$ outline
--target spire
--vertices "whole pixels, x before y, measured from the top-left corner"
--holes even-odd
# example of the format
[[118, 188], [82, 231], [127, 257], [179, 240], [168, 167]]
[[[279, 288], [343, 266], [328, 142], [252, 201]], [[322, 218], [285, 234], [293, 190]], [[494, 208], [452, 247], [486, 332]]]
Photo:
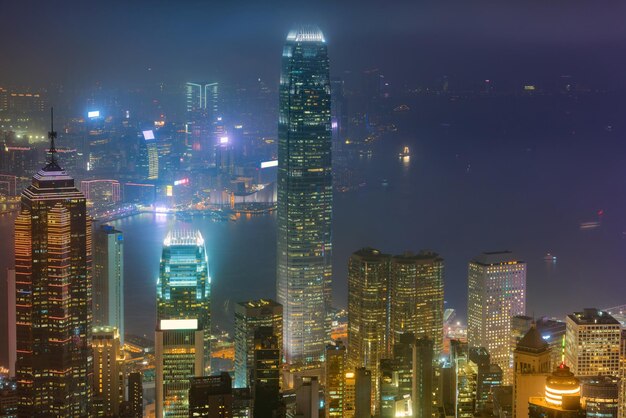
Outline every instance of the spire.
[[51, 106], [51, 129], [48, 133], [48, 137], [50, 141], [50, 147], [48, 151], [50, 158], [46, 166], [44, 167], [44, 171], [60, 171], [62, 170], [57, 161], [56, 158], [57, 151], [55, 145], [55, 140], [58, 132], [54, 131], [54, 127], [53, 123], [54, 123], [53, 109]]

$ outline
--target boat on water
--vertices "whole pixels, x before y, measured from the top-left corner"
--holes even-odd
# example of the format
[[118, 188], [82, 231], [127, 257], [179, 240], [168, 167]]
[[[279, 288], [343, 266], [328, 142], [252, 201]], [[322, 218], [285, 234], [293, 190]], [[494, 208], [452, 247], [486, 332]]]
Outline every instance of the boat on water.
[[411, 156], [409, 147], [407, 146], [406, 146], [402, 149], [404, 150], [400, 153], [399, 154], [399, 158], [405, 160], [411, 159], [410, 158]]

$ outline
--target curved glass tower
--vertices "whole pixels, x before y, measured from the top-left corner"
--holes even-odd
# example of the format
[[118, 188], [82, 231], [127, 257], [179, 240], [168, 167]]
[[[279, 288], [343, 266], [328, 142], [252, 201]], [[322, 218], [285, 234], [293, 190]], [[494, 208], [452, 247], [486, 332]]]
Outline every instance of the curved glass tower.
[[326, 43], [322, 32], [317, 27], [301, 26], [289, 32], [283, 49], [280, 91], [278, 138], [278, 196], [277, 299], [284, 307], [284, 354], [287, 362], [308, 364], [323, 359], [325, 347], [329, 334], [326, 312], [330, 306], [331, 258], [332, 177], [331, 172], [331, 129], [329, 63]]

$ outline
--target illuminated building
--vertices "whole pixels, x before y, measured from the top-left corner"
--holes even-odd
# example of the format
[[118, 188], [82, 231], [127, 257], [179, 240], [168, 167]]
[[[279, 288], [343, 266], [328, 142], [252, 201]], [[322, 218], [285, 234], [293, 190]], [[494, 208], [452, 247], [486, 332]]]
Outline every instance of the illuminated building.
[[63, 416], [88, 417], [91, 413], [91, 385], [93, 370], [90, 342], [92, 317], [91, 260], [92, 253], [91, 220], [86, 213], [86, 199], [75, 186], [74, 181], [57, 163], [54, 142], [56, 134], [53, 130], [49, 135], [51, 142], [49, 162], [32, 177], [32, 184], [21, 194], [21, 210], [15, 221], [16, 324], [17, 346], [16, 374], [19, 384], [20, 399], [19, 416]]
[[283, 309], [281, 305], [270, 299], [261, 299], [238, 303], [235, 307], [235, 378], [234, 387], [241, 388], [250, 386], [250, 374], [252, 370], [254, 355], [254, 338], [255, 330], [259, 327], [272, 327], [274, 333], [282, 349]]
[[201, 377], [210, 371], [210, 334], [211, 324], [210, 301], [210, 279], [204, 240], [198, 231], [172, 231], [165, 237], [160, 266], [160, 273], [157, 285], [157, 324], [155, 348], [156, 358], [156, 418], [188, 416], [188, 400], [189, 380], [191, 376]]
[[119, 336], [122, 346], [124, 342], [124, 256], [124, 244], [122, 232], [109, 225], [101, 225], [94, 232], [94, 274], [93, 291], [94, 313], [94, 326], [113, 326], [119, 331]]
[[456, 418], [472, 418], [474, 415], [476, 405], [477, 387], [477, 368], [469, 359], [467, 353], [464, 354], [456, 358]]
[[116, 180], [106, 180], [103, 179], [99, 180], [87, 180], [81, 181], [80, 186], [81, 191], [83, 192], [88, 202], [92, 204], [96, 207], [100, 207], [117, 204], [121, 201], [120, 188], [120, 183]]
[[6, 286], [6, 316], [7, 320], [8, 364], [9, 377], [13, 378], [16, 374], [16, 361], [17, 357], [16, 346], [17, 339], [16, 330], [16, 280], [15, 269], [7, 269]]
[[254, 393], [254, 416], [271, 416], [273, 411], [279, 410], [281, 395], [280, 397], [281, 375], [281, 347], [272, 327], [259, 327], [255, 329], [254, 340], [253, 365], [252, 371], [252, 386]]
[[359, 367], [366, 367], [372, 374], [372, 398], [373, 404], [378, 397], [379, 371], [380, 360], [388, 353], [387, 346], [387, 303], [390, 256], [372, 248], [364, 248], [352, 254], [349, 260], [348, 273], [348, 338], [349, 342], [348, 359], [348, 370], [352, 371]]
[[143, 393], [142, 372], [132, 372], [128, 374], [128, 400], [130, 404], [130, 416], [133, 418], [143, 418]]
[[588, 376], [580, 378], [581, 384], [581, 399], [584, 410], [585, 409], [587, 418], [618, 418], [619, 405], [620, 379], [612, 376], [603, 375], [605, 376]]
[[157, 142], [152, 130], [147, 131], [143, 131], [143, 135], [144, 141], [141, 147], [140, 164], [143, 168], [143, 174], [147, 180], [154, 180], [159, 178], [159, 158]]
[[444, 303], [443, 260], [434, 252], [423, 251], [416, 255], [409, 253], [392, 257], [391, 262], [391, 271], [389, 289], [389, 303], [390, 313], [389, 328], [390, 344], [393, 345], [398, 339], [401, 334], [409, 332], [418, 337], [427, 337], [433, 340], [435, 353], [438, 355], [443, 349], [443, 307]]
[[19, 401], [18, 388], [17, 381], [13, 379], [6, 379], [5, 376], [0, 375], [0, 417], [5, 418], [17, 418]]
[[550, 370], [553, 370], [551, 356], [551, 350], [548, 344], [541, 336], [536, 326], [533, 324], [516, 345], [513, 355], [514, 360], [513, 377], [513, 408], [512, 410], [513, 418], [525, 418], [528, 412], [528, 399], [532, 396], [536, 397], [542, 395], [545, 384], [545, 380], [550, 374]]
[[102, 326], [104, 327], [94, 327], [92, 333], [92, 346], [94, 359], [93, 363], [94, 367], [94, 383], [93, 388], [94, 404], [101, 404], [101, 409], [94, 408], [96, 416], [117, 416], [119, 413], [119, 408], [124, 399], [124, 380], [123, 369], [124, 359], [120, 345], [120, 335], [115, 327]]
[[326, 417], [343, 417], [344, 403], [344, 395], [346, 356], [346, 347], [340, 340], [334, 345], [327, 345], [326, 350], [326, 355], [325, 390], [326, 396], [325, 401]]
[[[429, 383], [423, 380], [418, 381], [413, 379], [414, 372], [420, 373], [418, 380], [425, 376], [421, 374], [424, 370], [423, 363], [414, 363], [414, 350], [417, 342], [413, 333], [407, 333], [400, 336], [400, 340], [394, 344], [392, 358], [386, 359], [381, 359], [378, 373], [379, 379], [375, 402], [377, 412], [381, 417], [412, 416], [414, 405], [412, 397], [414, 390], [420, 391]], [[431, 350], [430, 356], [432, 360], [432, 341], [429, 346]], [[417, 364], [417, 369], [413, 371], [413, 364]], [[414, 380], [419, 387], [413, 387]], [[422, 353], [419, 353], [420, 358]]]
[[218, 83], [202, 82], [187, 82], [185, 86], [186, 90], [186, 108], [188, 116], [188, 122], [192, 122], [197, 119], [198, 115], [204, 115], [210, 119], [212, 119], [217, 116], [218, 110], [218, 95], [219, 87]]
[[326, 315], [330, 307], [332, 266], [331, 262], [332, 246], [331, 233], [332, 199], [331, 134], [329, 63], [326, 44], [322, 32], [316, 27], [302, 26], [289, 32], [283, 50], [280, 86], [278, 141], [277, 266], [277, 299], [283, 306], [284, 323], [283, 332], [284, 357], [288, 363], [310, 363], [323, 360], [325, 346], [329, 339], [330, 325]]
[[566, 323], [565, 362], [576, 376], [612, 375], [618, 377], [619, 373], [621, 326], [619, 322], [607, 313], [596, 309], [584, 309], [584, 311], [567, 315]]
[[507, 384], [513, 379], [510, 371], [511, 329], [511, 317], [525, 314], [526, 278], [526, 264], [518, 259], [509, 251], [484, 253], [469, 262], [468, 277], [468, 343], [470, 347], [485, 347], [490, 354], [492, 363], [497, 364], [505, 372], [504, 383]]
[[232, 384], [230, 375], [223, 371], [220, 375], [192, 378], [189, 390], [189, 410], [188, 417], [220, 418], [232, 418], [233, 401]]
[[198, 319], [160, 319], [155, 334], [155, 359], [156, 377], [155, 382], [156, 402], [155, 409], [157, 418], [188, 418], [190, 408], [189, 401], [190, 377], [203, 377], [205, 364], [204, 347], [205, 342], [204, 331], [200, 328]]
[[529, 418], [581, 418], [585, 416], [585, 410], [581, 407], [580, 396], [580, 382], [565, 364], [561, 364], [553, 373], [546, 378], [545, 383], [545, 393], [543, 397], [530, 397], [528, 401], [528, 414]]
[[343, 403], [344, 407], [344, 418], [354, 418], [355, 414], [355, 372], [346, 372], [344, 380], [344, 399]]

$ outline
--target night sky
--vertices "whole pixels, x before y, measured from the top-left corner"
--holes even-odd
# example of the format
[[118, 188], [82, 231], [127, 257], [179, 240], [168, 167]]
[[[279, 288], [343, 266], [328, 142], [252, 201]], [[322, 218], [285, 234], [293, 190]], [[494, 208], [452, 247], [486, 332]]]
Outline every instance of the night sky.
[[333, 74], [338, 75], [347, 70], [359, 71], [365, 68], [379, 68], [393, 81], [399, 83], [427, 82], [443, 74], [460, 83], [489, 78], [512, 84], [529, 79], [538, 79], [573, 73], [581, 80], [608, 86], [623, 85], [626, 68], [626, 3], [618, 1], [595, 2], [587, 1], [375, 1], [290, 1], [128, 1], [3, 1], [1, 5], [0, 44], [0, 79], [2, 84], [33, 87], [56, 83], [78, 87], [99, 82], [130, 86], [143, 81], [173, 81], [216, 78], [237, 81], [258, 77], [277, 81], [279, 70], [279, 53], [284, 36], [294, 23], [317, 23], [325, 33], [330, 46]]

